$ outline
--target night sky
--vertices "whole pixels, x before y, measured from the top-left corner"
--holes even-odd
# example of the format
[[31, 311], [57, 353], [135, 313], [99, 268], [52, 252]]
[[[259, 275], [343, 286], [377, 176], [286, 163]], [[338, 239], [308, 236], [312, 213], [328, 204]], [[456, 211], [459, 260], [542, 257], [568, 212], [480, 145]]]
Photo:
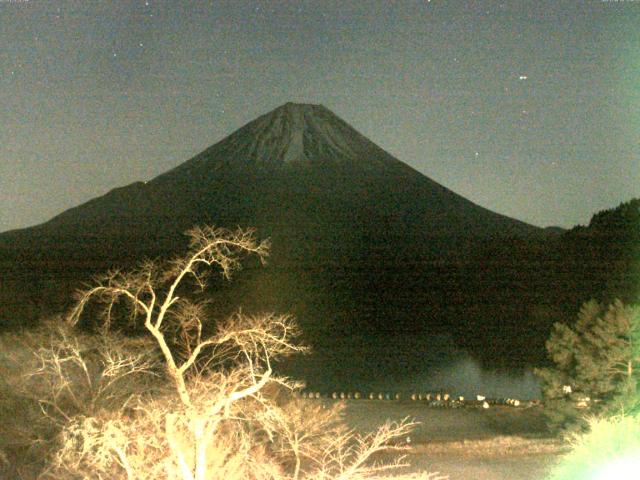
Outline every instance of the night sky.
[[244, 2], [177, 1], [0, 0], [0, 231], [33, 225], [116, 187], [151, 178], [183, 162], [251, 120], [288, 101], [323, 104], [384, 149], [431, 178], [484, 207], [541, 226], [586, 224], [593, 213], [640, 195], [640, 0], [526, 1], [286, 1]]

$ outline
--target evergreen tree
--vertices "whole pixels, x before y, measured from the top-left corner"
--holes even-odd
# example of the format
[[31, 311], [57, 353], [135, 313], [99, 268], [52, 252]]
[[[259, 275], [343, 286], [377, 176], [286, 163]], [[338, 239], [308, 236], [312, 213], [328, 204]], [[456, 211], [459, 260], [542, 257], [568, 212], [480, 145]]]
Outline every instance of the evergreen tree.
[[640, 310], [636, 307], [628, 306], [617, 300], [607, 307], [593, 300], [583, 304], [574, 327], [556, 322], [545, 347], [554, 366], [535, 370], [541, 382], [546, 414], [550, 426], [555, 429], [582, 428], [586, 425], [585, 414], [596, 414], [635, 410], [640, 404], [638, 397], [638, 381], [640, 377]]

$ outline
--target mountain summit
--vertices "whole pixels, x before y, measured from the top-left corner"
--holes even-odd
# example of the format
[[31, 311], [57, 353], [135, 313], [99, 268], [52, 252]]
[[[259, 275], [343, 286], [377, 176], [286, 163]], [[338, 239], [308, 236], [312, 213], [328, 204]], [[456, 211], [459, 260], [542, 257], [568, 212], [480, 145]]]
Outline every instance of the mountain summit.
[[[249, 161], [272, 163], [317, 162], [327, 158], [345, 161], [357, 161], [362, 144], [367, 141], [347, 124], [321, 105], [288, 103], [259, 118], [237, 133], [229, 138], [230, 144], [235, 146], [240, 154], [245, 154]], [[248, 137], [252, 141], [242, 141]]]
[[[138, 182], [112, 191], [57, 216], [42, 225], [0, 235], [3, 293], [9, 305], [47, 304], [45, 309], [62, 308], [76, 285], [95, 272], [114, 267], [127, 267], [144, 258], [165, 257], [185, 247], [182, 233], [194, 224], [256, 227], [260, 236], [270, 237], [274, 248], [267, 269], [250, 269], [217, 304], [223, 313], [239, 299], [245, 307], [295, 313], [319, 355], [327, 354], [322, 369], [328, 369], [337, 352], [377, 337], [386, 343], [390, 337], [419, 338], [437, 331], [451, 331], [465, 309], [489, 304], [495, 298], [504, 313], [520, 290], [517, 280], [506, 280], [489, 292], [482, 282], [487, 260], [472, 257], [479, 246], [499, 240], [544, 237], [543, 230], [480, 207], [409, 167], [376, 145], [323, 106], [288, 103], [256, 119], [183, 164], [147, 182]], [[5, 316], [17, 318], [10, 310]]]
[[213, 155], [218, 151], [233, 152], [233, 156], [242, 158], [244, 163], [256, 165], [277, 165], [297, 163], [316, 163], [329, 160], [357, 162], [371, 146], [369, 141], [325, 107], [321, 105], [287, 103], [249, 123], [221, 142], [208, 149], [195, 159], [203, 160]]

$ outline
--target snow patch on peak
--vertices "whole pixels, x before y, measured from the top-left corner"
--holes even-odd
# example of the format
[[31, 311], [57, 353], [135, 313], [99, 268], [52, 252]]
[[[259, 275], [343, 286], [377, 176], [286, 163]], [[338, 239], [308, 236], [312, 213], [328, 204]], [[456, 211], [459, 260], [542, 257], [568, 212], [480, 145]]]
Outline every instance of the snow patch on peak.
[[287, 147], [282, 160], [286, 163], [290, 163], [299, 160], [307, 159], [305, 155], [304, 142], [305, 120], [305, 112], [303, 108], [292, 108], [295, 104], [286, 104], [287, 110], [287, 115], [289, 123], [289, 132], [288, 147]]
[[287, 164], [295, 162], [312, 162], [320, 158], [355, 158], [354, 139], [359, 136], [354, 130], [327, 109], [320, 105], [288, 103], [259, 118], [254, 122], [252, 130], [252, 144], [249, 148], [252, 152], [252, 156], [260, 161], [272, 162], [277, 161]]
[[244, 166], [252, 165], [277, 166], [290, 164], [359, 163], [370, 165], [381, 160], [371, 153], [380, 149], [323, 105], [286, 103], [247, 124], [226, 138], [208, 148], [195, 157], [174, 169], [186, 172], [197, 170], [201, 165], [210, 164], [211, 168], [218, 169], [222, 164]]

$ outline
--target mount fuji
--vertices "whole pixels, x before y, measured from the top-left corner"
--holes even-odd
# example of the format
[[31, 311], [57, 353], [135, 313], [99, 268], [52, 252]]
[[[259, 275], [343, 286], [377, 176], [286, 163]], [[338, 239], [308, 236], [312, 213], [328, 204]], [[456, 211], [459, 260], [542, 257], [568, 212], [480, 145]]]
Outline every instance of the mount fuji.
[[[155, 225], [165, 232], [168, 226], [180, 229], [207, 218], [219, 223], [247, 223], [272, 230], [273, 222], [298, 223], [300, 210], [304, 210], [304, 224], [320, 224], [322, 216], [330, 210], [336, 221], [348, 219], [356, 222], [348, 227], [356, 230], [359, 224], [380, 222], [391, 228], [383, 229], [377, 235], [389, 234], [392, 228], [401, 228], [396, 234], [404, 235], [409, 231], [432, 237], [464, 237], [521, 236], [540, 235], [541, 229], [495, 213], [474, 204], [404, 164], [367, 139], [323, 106], [288, 103], [251, 122], [190, 160], [148, 182], [136, 182], [66, 211], [34, 229], [40, 233], [73, 233], [80, 236], [113, 235], [117, 237]], [[9, 233], [8, 237], [21, 236], [33, 228]]]

